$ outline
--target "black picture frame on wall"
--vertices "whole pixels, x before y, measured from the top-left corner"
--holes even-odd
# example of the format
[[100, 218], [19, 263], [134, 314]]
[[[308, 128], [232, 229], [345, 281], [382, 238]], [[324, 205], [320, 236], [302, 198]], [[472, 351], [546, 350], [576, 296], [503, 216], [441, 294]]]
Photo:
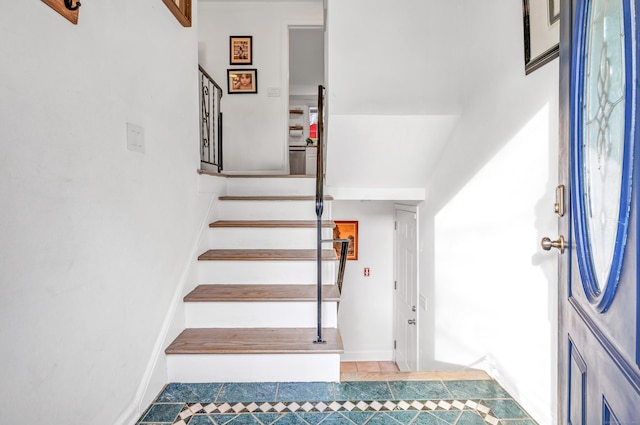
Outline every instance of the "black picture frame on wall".
[[230, 45], [229, 49], [230, 55], [230, 65], [252, 65], [253, 49], [253, 41], [252, 36], [230, 36]]
[[547, 64], [559, 56], [559, 27], [560, 13], [559, 15], [560, 0], [523, 0], [524, 53], [525, 73], [527, 75]]
[[227, 69], [227, 76], [228, 94], [256, 94], [258, 91], [258, 84], [257, 69]]

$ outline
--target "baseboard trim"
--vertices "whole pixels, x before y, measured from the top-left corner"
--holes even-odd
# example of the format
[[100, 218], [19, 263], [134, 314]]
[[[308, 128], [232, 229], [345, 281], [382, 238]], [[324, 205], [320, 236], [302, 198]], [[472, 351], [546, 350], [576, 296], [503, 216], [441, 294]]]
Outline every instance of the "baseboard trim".
[[499, 373], [491, 374], [490, 375], [493, 379], [501, 385], [508, 393], [512, 395], [517, 403], [521, 405], [524, 410], [540, 425], [554, 424], [557, 423], [557, 417], [554, 415], [555, 409], [549, 408], [548, 401], [530, 397], [523, 396], [521, 390], [509, 380]]
[[126, 425], [133, 424], [142, 413], [145, 408], [159, 392], [161, 388], [152, 388], [153, 376], [164, 376], [163, 382], [167, 383], [167, 373], [166, 368], [162, 371], [158, 370], [159, 366], [159, 360], [164, 353], [164, 348], [168, 336], [176, 319], [176, 312], [182, 300], [185, 287], [201, 247], [201, 242], [206, 231], [208, 230], [212, 212], [218, 196], [214, 193], [201, 224], [200, 229], [190, 251], [187, 263], [182, 273], [168, 309], [146, 368], [137, 391], [133, 400], [115, 424], [118, 425]]
[[224, 170], [223, 173], [228, 176], [232, 176], [239, 175], [244, 176], [253, 175], [257, 176], [278, 175], [287, 175], [290, 173], [285, 169], [278, 169], [274, 170], [258, 170], [250, 171], [232, 170], [234, 171], [228, 170]]
[[532, 417], [540, 425], [544, 425], [556, 423], [556, 418], [554, 414], [555, 409], [550, 409], [547, 401], [536, 399], [529, 397], [524, 397], [521, 390], [513, 383], [513, 379], [508, 377], [501, 373], [496, 361], [491, 355], [488, 354], [467, 366], [483, 370], [493, 379], [501, 385]]
[[141, 413], [139, 413], [137, 407], [137, 403], [134, 401], [127, 406], [121, 414], [112, 425], [130, 425], [135, 423]]

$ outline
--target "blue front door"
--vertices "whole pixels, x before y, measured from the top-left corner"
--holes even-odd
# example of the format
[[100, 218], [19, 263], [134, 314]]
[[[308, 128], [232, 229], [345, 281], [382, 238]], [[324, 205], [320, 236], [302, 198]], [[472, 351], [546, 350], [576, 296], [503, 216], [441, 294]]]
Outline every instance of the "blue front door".
[[560, 256], [559, 335], [559, 423], [577, 425], [616, 424], [640, 424], [640, 294], [638, 281], [639, 253], [638, 237], [640, 156], [637, 127], [638, 83], [637, 69], [638, 55], [637, 0], [568, 0], [563, 3], [561, 29], [561, 120], [560, 179], [567, 193], [566, 212], [560, 220], [560, 229], [567, 242], [567, 250]]

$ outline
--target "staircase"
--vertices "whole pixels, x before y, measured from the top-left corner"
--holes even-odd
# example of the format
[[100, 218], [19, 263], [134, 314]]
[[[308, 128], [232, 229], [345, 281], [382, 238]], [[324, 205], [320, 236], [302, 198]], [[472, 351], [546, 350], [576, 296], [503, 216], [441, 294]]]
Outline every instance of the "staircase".
[[[338, 288], [335, 284], [337, 257], [329, 243], [322, 253], [323, 296], [322, 315], [324, 344], [313, 343], [317, 338], [317, 250], [317, 232], [315, 216], [315, 179], [304, 176], [228, 176], [227, 195], [219, 198], [219, 220], [209, 224], [208, 250], [198, 257], [199, 285], [184, 297], [185, 329], [166, 349], [169, 382], [262, 382], [339, 381], [340, 355], [343, 350], [337, 323]], [[322, 239], [332, 239], [333, 222], [323, 221]], [[325, 215], [330, 217], [330, 203], [326, 200]]]

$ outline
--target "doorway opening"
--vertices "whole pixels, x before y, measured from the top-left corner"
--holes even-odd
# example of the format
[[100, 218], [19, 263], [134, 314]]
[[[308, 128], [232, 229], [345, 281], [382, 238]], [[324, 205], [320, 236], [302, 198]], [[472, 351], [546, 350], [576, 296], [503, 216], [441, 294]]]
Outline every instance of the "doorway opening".
[[289, 174], [315, 174], [315, 159], [317, 155], [317, 101], [318, 85], [324, 85], [325, 64], [324, 31], [323, 26], [297, 26], [289, 28], [289, 92], [288, 107], [289, 115], [287, 125], [287, 140], [289, 152]]

